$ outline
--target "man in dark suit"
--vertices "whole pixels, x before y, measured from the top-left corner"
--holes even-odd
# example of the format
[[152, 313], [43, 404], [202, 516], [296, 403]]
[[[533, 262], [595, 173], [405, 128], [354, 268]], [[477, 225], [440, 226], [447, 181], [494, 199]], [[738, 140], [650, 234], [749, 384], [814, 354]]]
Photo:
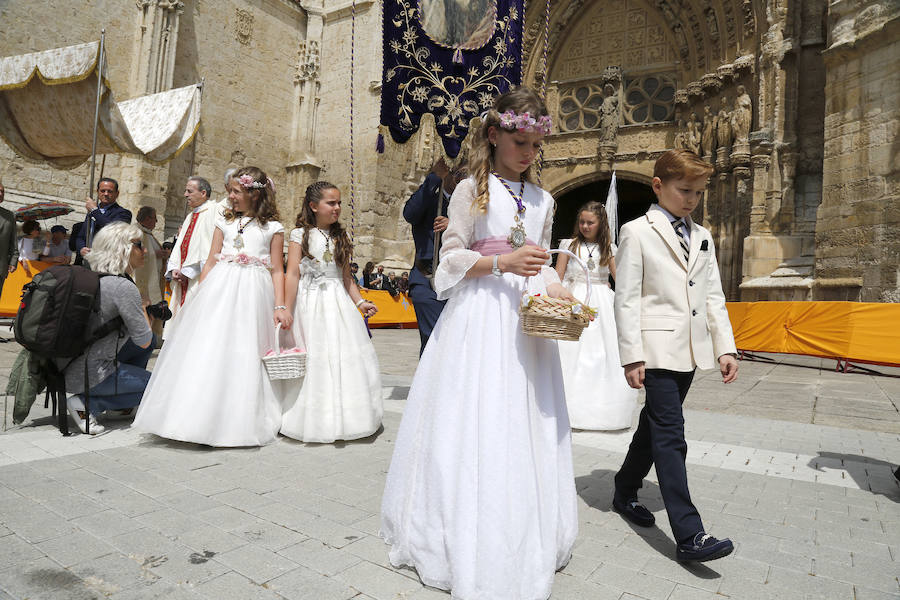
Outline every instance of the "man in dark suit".
[[441, 158], [435, 164], [423, 183], [411, 196], [404, 207], [403, 216], [411, 225], [416, 250], [414, 266], [409, 275], [409, 290], [408, 295], [415, 309], [421, 343], [420, 354], [424, 349], [444, 306], [445, 302], [437, 299], [430, 280], [433, 274], [434, 242], [435, 233], [444, 231], [448, 226], [447, 210], [450, 197], [456, 185], [466, 174], [462, 165], [452, 172]]
[[116, 203], [119, 193], [118, 184], [116, 180], [104, 177], [99, 180], [97, 188], [99, 205], [90, 198], [86, 198], [85, 207], [87, 213], [83, 227], [78, 231], [75, 243], [75, 248], [79, 256], [85, 256], [90, 250], [86, 243], [87, 233], [90, 232], [91, 239], [107, 224], [118, 221], [130, 223], [132, 218], [131, 212]]
[[[3, 285], [7, 276], [16, 270], [18, 263], [18, 249], [16, 237], [16, 223], [14, 214], [10, 211], [0, 207], [0, 293], [2, 293]], [[3, 200], [5, 195], [5, 190], [1, 182], [0, 184], [0, 204]]]

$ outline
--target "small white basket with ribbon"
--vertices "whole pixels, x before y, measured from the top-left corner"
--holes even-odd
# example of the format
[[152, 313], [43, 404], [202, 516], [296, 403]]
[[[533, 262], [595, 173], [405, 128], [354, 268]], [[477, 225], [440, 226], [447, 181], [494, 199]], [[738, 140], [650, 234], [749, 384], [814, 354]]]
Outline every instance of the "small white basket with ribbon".
[[[589, 324], [595, 312], [590, 306], [591, 286], [587, 285], [586, 298], [583, 302], [554, 298], [544, 295], [524, 293], [520, 307], [520, 316], [521, 328], [526, 335], [567, 341], [577, 341], [583, 331]], [[577, 255], [567, 250], [559, 249], [546, 251], [551, 254], [565, 254], [574, 259], [584, 272], [586, 280], [590, 282], [590, 273], [583, 261]]]
[[279, 334], [281, 328], [280, 324], [275, 326], [275, 349], [266, 354], [262, 359], [269, 377], [272, 380], [296, 379], [304, 377], [306, 368], [307, 354], [305, 350], [298, 348], [294, 348], [282, 351], [281, 347]]

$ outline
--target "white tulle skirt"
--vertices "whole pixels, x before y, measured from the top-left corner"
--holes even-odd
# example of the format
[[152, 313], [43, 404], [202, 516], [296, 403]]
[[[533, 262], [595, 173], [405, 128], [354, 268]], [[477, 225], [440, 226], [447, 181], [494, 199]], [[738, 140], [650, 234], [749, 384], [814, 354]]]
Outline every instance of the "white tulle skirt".
[[577, 511], [569, 428], [556, 342], [521, 334], [517, 312], [525, 282], [521, 277], [506, 273], [502, 278], [488, 277], [473, 280], [447, 303], [421, 359], [410, 390], [387, 478], [382, 507], [382, 536], [390, 545], [391, 564], [413, 566], [424, 584], [452, 591], [452, 597], [463, 600], [545, 600], [550, 594], [555, 572], [568, 562], [577, 533]]
[[304, 339], [308, 354], [306, 376], [301, 382], [288, 381], [284, 387], [285, 411], [281, 421], [281, 434], [306, 442], [329, 442], [362, 438], [373, 434], [380, 428], [383, 414], [380, 369], [375, 350], [367, 332], [363, 318], [344, 288], [340, 279], [331, 278], [319, 285], [306, 287], [302, 280], [295, 307], [293, 332], [298, 344]]
[[[638, 391], [628, 386], [619, 358], [617, 332], [613, 306], [614, 293], [607, 285], [595, 283], [592, 287], [591, 306], [598, 311], [594, 320], [583, 333], [579, 341], [559, 341], [559, 349], [565, 387], [566, 400], [571, 426], [576, 429], [593, 430], [613, 430], [630, 428], [637, 405]], [[579, 300], [584, 298], [586, 284], [583, 280], [570, 284], [571, 291]]]
[[267, 376], [261, 357], [274, 346], [275, 334], [273, 315], [274, 297], [271, 273], [262, 267], [218, 262], [177, 316], [173, 334], [164, 342], [134, 421], [134, 428], [165, 438], [221, 447], [266, 445], [275, 439], [281, 422], [280, 392]]

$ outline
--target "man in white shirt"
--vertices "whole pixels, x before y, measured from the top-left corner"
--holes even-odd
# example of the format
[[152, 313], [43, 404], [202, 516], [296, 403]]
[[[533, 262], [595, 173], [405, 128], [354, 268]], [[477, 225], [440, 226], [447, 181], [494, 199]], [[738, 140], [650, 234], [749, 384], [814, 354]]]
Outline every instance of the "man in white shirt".
[[71, 257], [71, 252], [69, 248], [69, 244], [66, 238], [67, 231], [65, 227], [61, 225], [53, 225], [50, 230], [50, 239], [45, 245], [41, 255], [41, 261], [57, 264], [69, 264]]
[[[169, 258], [166, 270], [166, 279], [171, 281], [172, 293], [169, 304], [173, 316], [189, 300], [196, 286], [200, 273], [209, 253], [215, 226], [216, 216], [221, 209], [218, 202], [211, 200], [211, 187], [208, 181], [201, 177], [193, 176], [188, 179], [185, 187], [184, 196], [191, 210], [181, 227], [173, 250]], [[171, 335], [173, 319], [169, 319], [166, 324], [163, 334], [164, 339]]]

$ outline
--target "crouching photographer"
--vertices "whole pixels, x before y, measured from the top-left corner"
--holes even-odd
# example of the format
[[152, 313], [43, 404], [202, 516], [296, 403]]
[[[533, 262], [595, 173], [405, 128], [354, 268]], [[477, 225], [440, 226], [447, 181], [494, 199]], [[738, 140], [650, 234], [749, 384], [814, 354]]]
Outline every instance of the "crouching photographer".
[[[107, 225], [95, 236], [88, 258], [92, 271], [101, 275], [99, 313], [90, 316], [89, 325], [91, 330], [114, 327], [110, 332], [93, 342], [85, 353], [73, 359], [55, 359], [58, 368], [64, 369], [66, 391], [72, 395], [67, 400], [67, 409], [82, 432], [86, 430], [86, 418], [90, 419], [89, 433], [96, 434], [105, 430], [95, 419], [102, 413], [108, 418], [130, 418], [136, 410], [150, 377], [146, 367], [154, 347], [154, 337], [151, 330], [153, 315], [164, 320], [172, 315], [165, 306], [151, 305], [141, 295], [131, 276], [144, 264], [146, 250], [142, 246], [142, 231], [135, 225], [118, 222]], [[88, 390], [90, 415], [85, 415], [84, 392]]]

